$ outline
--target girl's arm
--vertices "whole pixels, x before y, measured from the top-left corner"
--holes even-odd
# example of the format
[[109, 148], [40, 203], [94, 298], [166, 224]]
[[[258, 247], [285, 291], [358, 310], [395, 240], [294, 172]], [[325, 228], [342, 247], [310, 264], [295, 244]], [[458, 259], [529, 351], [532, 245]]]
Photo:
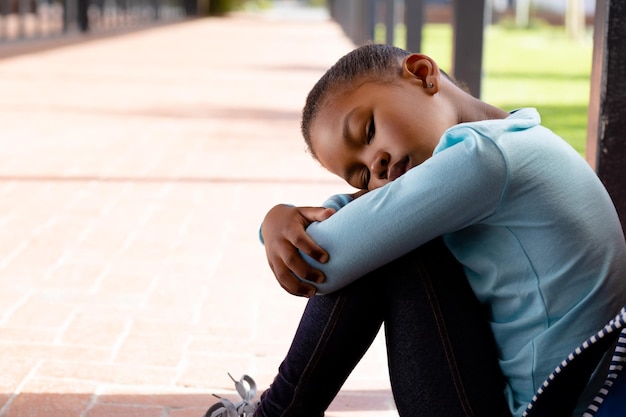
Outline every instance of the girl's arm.
[[396, 180], [353, 201], [325, 221], [311, 224], [306, 231], [310, 237], [330, 255], [328, 262], [322, 264], [303, 254], [308, 263], [324, 273], [326, 280], [322, 283], [314, 284], [320, 294], [332, 292], [391, 261], [396, 259], [434, 238], [482, 221], [496, 211], [505, 187], [507, 176], [505, 160], [498, 147], [490, 140], [480, 138], [474, 132], [459, 143], [437, 154]]
[[[305, 229], [313, 222], [325, 220], [334, 213], [334, 209], [321, 207], [295, 207], [281, 204], [274, 207], [267, 213], [259, 231], [260, 238], [265, 247], [268, 263], [279, 283], [285, 290], [294, 295], [311, 296], [315, 294], [316, 288], [309, 282], [320, 283], [325, 279], [323, 273], [305, 261], [301, 254], [320, 263], [326, 262], [328, 258], [328, 253], [308, 236]], [[297, 277], [302, 277], [305, 281]]]
[[361, 191], [354, 194], [341, 194], [332, 196], [320, 207], [296, 207], [288, 205], [277, 205], [268, 212], [259, 231], [259, 238], [265, 246], [268, 263], [279, 283], [285, 290], [294, 295], [311, 296], [315, 294], [316, 288], [300, 278], [317, 283], [324, 282], [324, 276], [322, 272], [308, 264], [301, 255], [304, 254], [320, 263], [326, 262], [328, 258], [328, 253], [308, 236], [305, 229], [313, 222], [325, 220], [351, 201], [365, 193]]

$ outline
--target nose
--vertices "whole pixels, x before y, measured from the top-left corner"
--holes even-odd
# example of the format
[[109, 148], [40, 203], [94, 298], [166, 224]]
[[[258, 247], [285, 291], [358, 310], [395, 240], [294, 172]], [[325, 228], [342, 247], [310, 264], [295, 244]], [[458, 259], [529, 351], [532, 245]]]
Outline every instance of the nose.
[[388, 169], [391, 156], [387, 152], [379, 151], [374, 154], [372, 162], [370, 168], [371, 175], [371, 179], [375, 179], [382, 180], [387, 179], [388, 175]]

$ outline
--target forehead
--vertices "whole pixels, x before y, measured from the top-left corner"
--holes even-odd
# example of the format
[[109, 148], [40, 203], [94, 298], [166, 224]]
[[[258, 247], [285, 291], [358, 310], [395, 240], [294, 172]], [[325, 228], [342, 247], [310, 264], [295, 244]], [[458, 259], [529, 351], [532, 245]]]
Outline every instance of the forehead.
[[312, 121], [310, 127], [310, 145], [312, 151], [322, 166], [334, 173], [338, 174], [338, 153], [346, 151], [343, 135], [345, 116], [352, 110], [345, 101], [345, 94], [328, 97], [318, 111], [316, 116]]
[[361, 131], [365, 132], [365, 127], [376, 101], [380, 104], [385, 84], [373, 81], [365, 81], [356, 87], [349, 89], [344, 89], [329, 96], [324, 101], [312, 123], [310, 129], [311, 149], [319, 161], [325, 168], [339, 176], [343, 176], [344, 170], [349, 161], [353, 149], [350, 145], [352, 141], [347, 140], [348, 137], [359, 137]]
[[348, 86], [343, 86], [329, 94], [322, 102], [316, 116], [311, 123], [311, 137], [313, 142], [316, 132], [323, 128], [325, 130], [332, 128], [343, 129], [343, 119], [356, 108], [360, 108], [369, 106], [377, 89], [382, 87], [381, 83], [365, 80], [359, 83]]
[[337, 140], [342, 139], [344, 127], [344, 122], [347, 116], [350, 115], [350, 120], [355, 119], [357, 121], [375, 106], [386, 106], [389, 98], [389, 90], [398, 85], [396, 82], [385, 82], [370, 80], [364, 80], [357, 85], [342, 88], [338, 91], [331, 93], [323, 100], [315, 117], [311, 122], [310, 129], [311, 145], [315, 154], [319, 153], [317, 142], [322, 133], [330, 133], [334, 132]]

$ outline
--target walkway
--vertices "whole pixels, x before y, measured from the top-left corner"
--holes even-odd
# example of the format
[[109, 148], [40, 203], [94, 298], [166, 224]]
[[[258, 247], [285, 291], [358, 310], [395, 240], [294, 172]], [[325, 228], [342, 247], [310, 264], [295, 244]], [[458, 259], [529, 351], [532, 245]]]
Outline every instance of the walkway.
[[[0, 417], [201, 417], [213, 400], [210, 393], [236, 397], [228, 372], [237, 377], [246, 372], [255, 377], [262, 390], [269, 384], [290, 341], [305, 302], [282, 291], [272, 277], [257, 238], [257, 229], [266, 211], [278, 201], [317, 205], [332, 193], [347, 191], [341, 182], [320, 169], [305, 152], [299, 132], [299, 112], [308, 89], [330, 64], [352, 47], [336, 25], [317, 14], [274, 12], [266, 15], [197, 20], [0, 60]], [[384, 348], [379, 338], [327, 413], [330, 417], [395, 416], [388, 386]]]

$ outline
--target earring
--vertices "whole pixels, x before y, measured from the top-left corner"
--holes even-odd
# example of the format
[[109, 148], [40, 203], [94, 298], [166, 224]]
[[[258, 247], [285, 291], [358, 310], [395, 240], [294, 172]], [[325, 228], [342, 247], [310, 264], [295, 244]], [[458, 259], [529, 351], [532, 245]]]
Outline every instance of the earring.
[[427, 88], [433, 88], [433, 84], [431, 81], [429, 84], [428, 82]]

